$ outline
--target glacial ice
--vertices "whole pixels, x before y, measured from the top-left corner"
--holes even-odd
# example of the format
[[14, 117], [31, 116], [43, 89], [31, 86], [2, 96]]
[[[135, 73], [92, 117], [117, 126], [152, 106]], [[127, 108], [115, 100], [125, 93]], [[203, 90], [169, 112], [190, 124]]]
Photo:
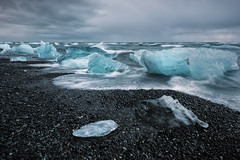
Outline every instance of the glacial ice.
[[73, 136], [86, 138], [87, 137], [98, 137], [105, 136], [112, 132], [113, 131], [118, 127], [117, 123], [116, 123], [112, 120], [103, 120], [105, 121], [100, 121], [93, 123], [91, 123], [81, 127], [80, 129], [76, 130], [73, 131]]
[[119, 72], [123, 72], [128, 68], [127, 65], [124, 64], [117, 61], [113, 60], [109, 58], [96, 53], [91, 55], [88, 64], [88, 72], [91, 73], [106, 73]]
[[63, 61], [63, 60], [74, 59], [84, 57], [90, 55], [94, 53], [98, 53], [99, 54], [107, 57], [112, 58], [116, 57], [116, 54], [109, 54], [105, 51], [99, 48], [95, 47], [82, 47], [78, 48], [69, 48], [66, 50], [66, 54], [63, 55], [58, 58], [58, 61], [59, 63]]
[[89, 56], [87, 56], [85, 57], [73, 59], [64, 60], [60, 62], [60, 65], [63, 67], [75, 69], [83, 69], [88, 67]]
[[20, 61], [26, 61], [27, 60], [26, 57], [20, 56], [18, 57], [11, 57], [10, 60], [11, 62]]
[[48, 44], [42, 41], [41, 42], [41, 46], [37, 48], [37, 50], [36, 51], [39, 58], [48, 59], [53, 59], [58, 57], [59, 55], [59, 54], [56, 49], [52, 44]]
[[214, 49], [204, 48], [174, 48], [172, 49], [153, 52], [144, 52], [141, 57], [142, 61], [145, 65], [149, 73], [159, 74], [163, 74], [168, 76], [177, 75], [184, 75], [189, 76], [195, 79], [203, 79], [211, 77], [217, 77], [223, 75], [227, 71], [240, 69], [237, 64], [237, 60], [238, 56], [233, 52]]
[[167, 127], [178, 127], [182, 125], [185, 125], [198, 124], [202, 127], [205, 128], [209, 127], [207, 123], [200, 120], [192, 111], [187, 109], [183, 106], [180, 104], [178, 100], [174, 100], [171, 96], [167, 96], [165, 95], [160, 98], [156, 99], [151, 99], [142, 101], [137, 107], [136, 114], [145, 121], [146, 121], [152, 125], [157, 126], [162, 128]]
[[9, 44], [0, 44], [0, 49], [2, 49], [2, 52], [1, 50], [0, 54], [4, 54], [9, 51], [11, 50], [11, 48]]
[[142, 55], [143, 53], [148, 54], [145, 52], [149, 52], [151, 51], [143, 50], [137, 50], [139, 51], [135, 51], [135, 52], [130, 54], [130, 59], [138, 63], [142, 66], [145, 66], [144, 62], [142, 60]]
[[24, 44], [22, 44], [19, 46], [14, 46], [12, 49], [12, 53], [18, 55], [29, 55], [34, 54], [34, 50], [33, 49], [30, 45], [26, 44], [22, 43]]

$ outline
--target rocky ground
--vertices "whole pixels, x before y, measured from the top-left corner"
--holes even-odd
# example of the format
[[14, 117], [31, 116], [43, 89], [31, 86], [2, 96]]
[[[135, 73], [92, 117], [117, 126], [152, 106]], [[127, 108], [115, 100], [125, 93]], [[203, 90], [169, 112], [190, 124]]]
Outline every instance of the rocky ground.
[[[51, 63], [42, 61], [28, 62], [9, 62], [9, 59], [0, 57], [0, 111], [1, 115], [0, 136], [0, 159], [106, 159], [229, 159], [239, 159], [240, 155], [240, 113], [218, 104], [213, 103], [197, 97], [169, 90], [132, 90], [128, 91], [116, 90], [97, 91], [79, 90], [70, 90], [57, 87], [52, 84], [52, 79], [65, 73], [51, 73], [47, 72], [41, 67], [32, 67], [28, 64], [39, 63]], [[142, 100], [158, 98], [164, 95], [168, 95], [178, 99], [181, 104], [190, 109], [202, 120], [208, 123], [209, 127], [206, 129], [194, 125], [174, 128], [157, 128], [137, 118], [135, 112], [137, 103]], [[96, 138], [77, 138], [72, 135], [72, 131], [79, 128], [83, 125], [100, 120], [108, 120], [113, 119], [119, 126], [116, 130], [107, 136]]]

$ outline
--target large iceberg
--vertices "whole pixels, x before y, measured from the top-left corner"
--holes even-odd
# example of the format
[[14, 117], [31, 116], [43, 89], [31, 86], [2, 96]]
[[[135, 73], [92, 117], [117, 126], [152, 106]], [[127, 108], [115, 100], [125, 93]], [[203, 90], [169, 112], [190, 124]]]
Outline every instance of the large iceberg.
[[165, 96], [165, 95], [160, 98], [141, 101], [137, 107], [136, 112], [136, 113], [138, 117], [154, 126], [162, 128], [169, 127], [178, 127], [184, 125], [189, 125], [193, 124], [193, 125], [197, 123], [199, 125], [204, 128], [205, 128], [209, 127], [207, 123], [202, 121], [190, 110], [189, 110], [180, 104], [178, 100], [174, 100], [171, 96]]
[[58, 57], [59, 55], [59, 54], [56, 49], [52, 44], [46, 44], [45, 42], [41, 41], [41, 46], [37, 48], [36, 52], [37, 52], [38, 57], [46, 59], [53, 59]]
[[12, 52], [13, 54], [22, 55], [30, 55], [34, 54], [34, 50], [33, 49], [30, 45], [26, 44], [22, 43], [24, 44], [22, 44], [19, 46], [15, 46], [12, 48]]
[[141, 57], [142, 61], [148, 70], [149, 73], [158, 74], [162, 74], [170, 76], [175, 75], [184, 75], [189, 76], [196, 79], [203, 79], [211, 77], [215, 77], [223, 75], [227, 71], [235, 70], [239, 69], [237, 64], [237, 60], [238, 56], [233, 52], [214, 49], [202, 48], [174, 48], [172, 49], [153, 52], [144, 52]]
[[106, 73], [119, 72], [123, 72], [128, 68], [127, 65], [124, 64], [117, 61], [113, 60], [109, 58], [96, 53], [92, 55], [91, 54], [88, 64], [88, 72], [91, 73]]
[[73, 136], [86, 138], [87, 137], [98, 137], [105, 136], [112, 132], [113, 131], [118, 127], [117, 123], [116, 123], [112, 120], [103, 120], [105, 121], [100, 121], [93, 123], [91, 123], [81, 127], [80, 129], [76, 130], [73, 131]]
[[4, 54], [9, 51], [11, 50], [11, 48], [9, 44], [0, 44], [0, 50], [1, 48], [0, 52], [1, 50], [0, 54]]

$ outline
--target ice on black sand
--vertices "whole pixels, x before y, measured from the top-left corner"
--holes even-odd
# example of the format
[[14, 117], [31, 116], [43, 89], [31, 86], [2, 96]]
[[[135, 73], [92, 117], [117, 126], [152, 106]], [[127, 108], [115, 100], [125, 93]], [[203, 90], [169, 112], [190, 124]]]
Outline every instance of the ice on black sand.
[[98, 137], [105, 136], [112, 132], [113, 131], [118, 127], [117, 123], [116, 123], [112, 120], [103, 120], [105, 121], [100, 121], [93, 123], [91, 123], [81, 127], [80, 129], [76, 130], [73, 131], [73, 136], [80, 137]]
[[136, 113], [140, 118], [149, 123], [152, 125], [159, 127], [176, 127], [184, 125], [199, 124], [201, 127], [206, 128], [208, 127], [208, 124], [200, 120], [192, 111], [187, 109], [183, 106], [180, 104], [178, 100], [174, 100], [171, 96], [165, 96], [165, 95], [160, 98], [141, 101], [141, 102], [137, 107]]

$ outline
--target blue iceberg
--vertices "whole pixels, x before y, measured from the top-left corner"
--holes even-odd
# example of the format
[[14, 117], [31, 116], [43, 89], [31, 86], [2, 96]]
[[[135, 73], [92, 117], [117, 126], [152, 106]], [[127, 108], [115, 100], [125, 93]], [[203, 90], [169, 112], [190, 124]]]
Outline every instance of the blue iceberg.
[[85, 57], [73, 59], [64, 60], [59, 63], [62, 67], [70, 68], [75, 69], [84, 69], [88, 67], [89, 56], [87, 56]]
[[115, 58], [116, 56], [116, 54], [110, 54], [102, 49], [97, 47], [91, 47], [87, 46], [87, 47], [72, 48], [68, 48], [66, 51], [66, 54], [63, 55], [58, 58], [58, 62], [60, 62], [64, 60], [73, 59], [84, 57], [90, 55], [94, 53], [97, 53], [104, 56], [111, 58]]
[[39, 58], [48, 59], [54, 59], [58, 57], [59, 55], [59, 54], [56, 49], [52, 44], [46, 44], [45, 42], [41, 41], [41, 46], [36, 49], [37, 54]]
[[0, 48], [1, 50], [0, 54], [4, 54], [11, 50], [11, 48], [9, 44], [0, 44]]
[[34, 54], [34, 50], [30, 45], [26, 44], [22, 43], [24, 44], [22, 44], [19, 46], [14, 46], [12, 49], [12, 53], [18, 55], [30, 55]]
[[223, 75], [225, 72], [239, 69], [237, 64], [237, 60], [238, 56], [233, 52], [214, 49], [202, 48], [174, 48], [172, 49], [153, 52], [146, 52], [142, 54], [142, 60], [148, 70], [149, 73], [158, 74], [163, 74], [168, 76], [177, 75], [185, 75], [197, 79], [203, 79], [211, 77], [215, 77]]
[[73, 131], [73, 136], [85, 138], [88, 137], [98, 137], [105, 136], [112, 132], [113, 131], [118, 127], [117, 123], [116, 123], [112, 120], [103, 120], [105, 121], [100, 121], [93, 123], [91, 123], [81, 127], [80, 129], [76, 130]]
[[128, 69], [127, 65], [124, 64], [117, 61], [111, 59], [102, 55], [96, 53], [92, 55], [91, 54], [88, 64], [88, 72], [91, 73], [106, 73], [119, 72], [123, 72]]

